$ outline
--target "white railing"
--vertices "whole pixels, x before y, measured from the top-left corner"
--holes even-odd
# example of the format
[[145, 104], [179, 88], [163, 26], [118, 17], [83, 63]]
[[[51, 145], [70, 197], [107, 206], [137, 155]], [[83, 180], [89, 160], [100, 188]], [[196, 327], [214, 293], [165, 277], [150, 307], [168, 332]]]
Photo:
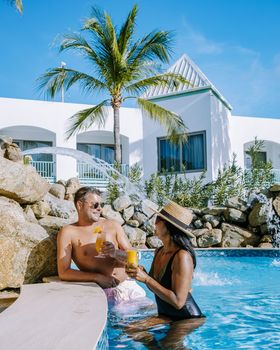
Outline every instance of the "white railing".
[[[78, 177], [80, 181], [81, 184], [85, 184], [95, 186], [101, 188], [103, 188], [107, 186], [109, 181], [108, 178], [103, 172], [89, 164], [82, 162], [77, 161], [77, 169]], [[128, 164], [121, 164], [120, 169], [121, 174], [122, 174], [126, 176], [128, 175], [129, 168]], [[110, 177], [111, 173], [107, 171], [107, 172]], [[112, 163], [110, 165], [113, 167]]]
[[278, 184], [280, 184], [280, 169], [273, 169], [274, 178], [274, 182]]
[[55, 170], [55, 162], [51, 161], [33, 161], [33, 160], [29, 162], [30, 165], [34, 167], [39, 174], [50, 182], [54, 182], [56, 181]]
[[[274, 176], [274, 178], [272, 184], [280, 184], [280, 169], [272, 169], [271, 171]], [[249, 168], [245, 169], [245, 173], [249, 176], [247, 176], [247, 181], [251, 181], [250, 179], [253, 174], [252, 171], [252, 169], [247, 169]], [[255, 170], [258, 174], [262, 175], [262, 169], [257, 169], [259, 170]], [[266, 185], [268, 186], [271, 184], [269, 183]]]
[[[109, 181], [107, 176], [100, 170], [97, 169], [91, 165], [86, 163], [77, 161], [77, 173], [81, 184], [86, 185], [90, 185], [98, 187], [103, 188], [107, 186]], [[39, 174], [50, 182], [52, 183], [56, 181], [55, 168], [55, 162], [51, 161], [33, 161], [33, 160], [28, 163], [34, 167]], [[127, 164], [121, 164], [120, 169], [121, 174], [128, 176], [129, 167]], [[110, 177], [111, 173], [107, 171], [107, 172]]]

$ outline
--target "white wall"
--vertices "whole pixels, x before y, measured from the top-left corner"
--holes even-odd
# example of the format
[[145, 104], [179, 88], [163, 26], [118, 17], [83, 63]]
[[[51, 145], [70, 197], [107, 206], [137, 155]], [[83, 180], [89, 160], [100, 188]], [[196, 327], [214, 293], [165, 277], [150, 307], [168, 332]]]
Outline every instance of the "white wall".
[[[273, 142], [265, 140], [264, 141], [262, 151], [265, 152], [266, 152], [267, 160], [272, 162], [274, 168], [276, 169], [280, 169], [280, 143]], [[246, 150], [254, 144], [254, 141], [252, 141], [245, 144], [244, 145], [244, 154]], [[245, 159], [247, 157], [251, 158], [247, 155], [244, 155]], [[246, 160], [244, 163], [244, 164], [246, 168]]]
[[[76, 149], [76, 135], [67, 140], [65, 138], [65, 132], [69, 126], [68, 119], [78, 111], [90, 107], [89, 105], [55, 102], [0, 98], [0, 117], [1, 123], [0, 130], [0, 134], [4, 134], [5, 130], [10, 132], [13, 138], [40, 140], [41, 139], [53, 141], [55, 146], [60, 147], [66, 147]], [[142, 118], [140, 109], [130, 108], [121, 108], [120, 113], [120, 130], [122, 137], [123, 145], [122, 149], [125, 161], [129, 162], [131, 165], [139, 161], [141, 165], [143, 152], [142, 145]], [[76, 160], [63, 156], [57, 156], [57, 178], [67, 179], [72, 176], [76, 176]], [[112, 135], [113, 127], [113, 116], [111, 108], [109, 108], [109, 114], [105, 126], [100, 130], [105, 130]], [[98, 127], [92, 127], [87, 131], [98, 130]]]
[[[254, 140], [255, 136], [265, 141], [265, 149], [268, 153], [268, 159], [271, 159], [275, 168], [280, 169], [280, 120], [265, 118], [255, 118], [236, 116], [231, 116], [227, 107], [209, 90], [204, 90], [199, 92], [154, 100], [160, 105], [181, 115], [190, 132], [206, 131], [207, 161], [206, 181], [210, 181], [216, 176], [218, 168], [223, 166], [231, 156], [234, 151], [237, 155], [237, 163], [244, 168], [244, 145]], [[17, 139], [53, 141], [54, 146], [76, 148], [76, 135], [66, 142], [65, 133], [69, 118], [78, 111], [91, 106], [78, 104], [0, 98], [0, 134], [5, 134]], [[120, 108], [120, 126], [123, 158], [123, 162], [131, 165], [138, 163], [143, 167], [146, 178], [158, 170], [157, 137], [167, 136], [165, 130], [157, 123], [142, 115], [141, 110], [134, 108]], [[109, 107], [109, 114], [104, 128], [100, 129], [93, 127], [77, 136], [79, 141], [92, 142], [92, 136], [101, 143], [113, 143], [113, 113]], [[65, 179], [76, 175], [76, 161], [67, 157], [57, 155], [57, 178]], [[191, 172], [186, 175], [191, 178], [201, 173]]]
[[259, 140], [270, 141], [265, 143], [268, 151], [269, 151], [268, 158], [272, 160], [274, 168], [280, 169], [280, 119], [263, 118], [259, 118], [239, 116], [232, 116], [229, 120], [229, 126], [230, 136], [232, 147], [232, 151], [237, 154], [237, 161], [240, 166], [244, 169], [244, 145], [249, 142], [254, 141], [255, 135]]
[[[206, 131], [207, 163], [206, 181], [210, 181], [212, 177], [211, 152], [211, 132], [210, 109], [210, 91], [202, 91], [194, 94], [180, 95], [175, 98], [171, 96], [167, 98], [155, 100], [151, 100], [164, 107], [180, 115], [183, 119], [188, 128], [189, 132]], [[157, 137], [167, 136], [165, 130], [157, 123], [147, 117], [143, 117], [143, 132], [144, 168], [145, 177], [149, 177], [150, 175], [158, 170]], [[190, 178], [197, 177], [202, 173], [198, 172], [190, 172], [186, 174]]]
[[219, 168], [220, 169], [232, 158], [231, 149], [231, 144], [229, 132], [229, 120], [231, 113], [228, 107], [218, 98], [211, 92], [211, 156], [212, 176], [214, 180], [217, 176]]

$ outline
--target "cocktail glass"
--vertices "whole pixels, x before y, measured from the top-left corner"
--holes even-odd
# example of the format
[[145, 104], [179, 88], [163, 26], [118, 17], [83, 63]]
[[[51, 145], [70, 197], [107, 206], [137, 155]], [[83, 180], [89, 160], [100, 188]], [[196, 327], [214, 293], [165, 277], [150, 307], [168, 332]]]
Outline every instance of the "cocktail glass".
[[97, 257], [103, 257], [105, 256], [101, 253], [103, 244], [106, 240], [106, 235], [102, 228], [98, 226], [94, 230], [94, 234], [97, 234], [97, 236], [95, 244], [95, 248], [98, 254]]
[[138, 251], [135, 249], [129, 249], [128, 251], [127, 249], [127, 254], [126, 271], [129, 272], [131, 270], [136, 269], [138, 266]]

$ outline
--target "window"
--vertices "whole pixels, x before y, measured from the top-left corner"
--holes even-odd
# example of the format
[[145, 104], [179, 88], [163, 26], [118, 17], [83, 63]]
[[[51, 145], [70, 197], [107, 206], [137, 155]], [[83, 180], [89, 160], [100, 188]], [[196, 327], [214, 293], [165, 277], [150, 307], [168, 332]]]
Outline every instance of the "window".
[[267, 153], [262, 151], [261, 152], [257, 152], [256, 157], [256, 161], [258, 165], [262, 164], [263, 163], [267, 163]]
[[[52, 142], [46, 141], [39, 141], [19, 140], [14, 140], [13, 142], [17, 144], [23, 152], [24, 151], [30, 149], [42, 147], [52, 147]], [[48, 161], [52, 162], [53, 160], [53, 155], [51, 154], [31, 154], [33, 161]]]
[[[264, 162], [266, 165], [267, 161], [267, 152], [261, 151], [260, 152], [256, 152], [256, 157], [255, 166], [261, 166]], [[252, 161], [251, 156], [245, 153], [245, 166], [247, 169], [251, 169], [253, 165], [252, 166]]]
[[110, 164], [114, 164], [114, 146], [112, 145], [92, 144], [84, 143], [78, 143], [77, 145], [77, 149], [84, 152], [103, 160]]
[[179, 172], [192, 171], [202, 171], [206, 169], [206, 134], [203, 130], [203, 132], [192, 133], [188, 135], [188, 140], [184, 143], [177, 144], [173, 144], [166, 138], [158, 138], [158, 149], [159, 171]]

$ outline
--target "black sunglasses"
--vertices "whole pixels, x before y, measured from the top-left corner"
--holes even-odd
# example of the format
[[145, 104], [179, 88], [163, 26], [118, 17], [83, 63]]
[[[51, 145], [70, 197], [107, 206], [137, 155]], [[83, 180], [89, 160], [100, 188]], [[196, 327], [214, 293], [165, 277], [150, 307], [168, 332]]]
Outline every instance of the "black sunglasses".
[[90, 205], [88, 206], [92, 209], [96, 209], [101, 208], [101, 210], [104, 206], [104, 203], [98, 202], [97, 202], [90, 204], [89, 202], [85, 201], [84, 202]]

